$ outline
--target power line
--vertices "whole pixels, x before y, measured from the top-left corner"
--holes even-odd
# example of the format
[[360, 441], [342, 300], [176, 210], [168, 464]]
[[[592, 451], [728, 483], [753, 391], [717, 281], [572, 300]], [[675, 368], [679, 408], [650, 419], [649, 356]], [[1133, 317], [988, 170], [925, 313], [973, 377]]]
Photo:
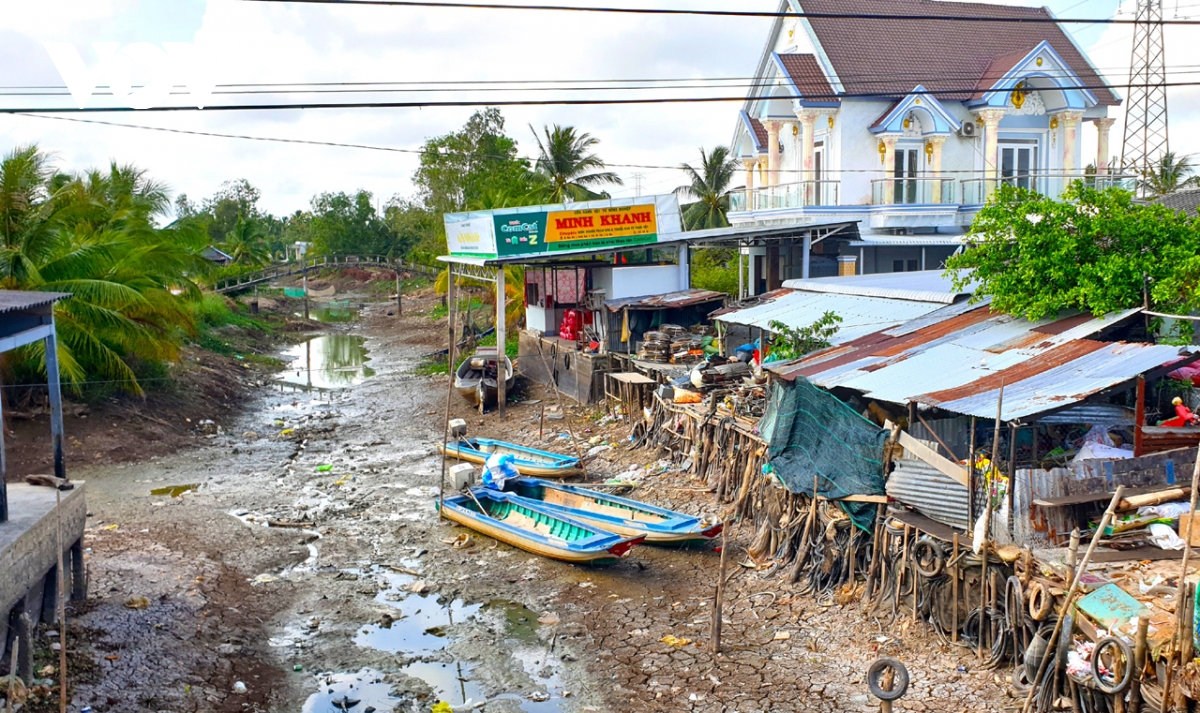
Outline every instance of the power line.
[[[49, 116], [27, 113], [14, 114], [21, 117], [100, 125], [121, 128], [206, 137], [339, 148], [345, 148], [416, 155], [467, 156], [483, 159], [515, 159], [533, 162], [535, 158], [477, 154], [467, 154], [459, 152], [445, 152], [362, 144], [248, 135], [219, 133], [113, 122], [103, 120], [61, 116]], [[646, 169], [656, 171], [679, 171], [680, 165], [663, 165], [606, 163], [606, 167], [617, 168]], [[874, 169], [823, 169], [832, 173], [879, 173]], [[978, 174], [978, 170], [968, 169], [957, 170], [943, 169], [940, 173], [953, 174]], [[805, 169], [794, 169], [778, 168], [776, 173], [804, 173]]]
[[[429, 0], [240, 0], [246, 2], [277, 4], [396, 7], [541, 11], [651, 15], [709, 16], [731, 18], [784, 18], [904, 21], [998, 22], [1020, 24], [1135, 24], [1137, 20], [1126, 20], [1114, 18], [1056, 18], [1041, 14], [1017, 17], [876, 13], [787, 12], [661, 8], [588, 7], [561, 5], [509, 4], [444, 2]], [[1200, 20], [1162, 20], [1164, 25], [1200, 25]]]
[[[233, 104], [206, 106], [202, 110], [192, 106], [171, 106], [136, 109], [129, 107], [48, 107], [0, 108], [0, 113], [14, 114], [23, 113], [103, 113], [205, 111], [203, 112], [333, 109], [486, 107], [521, 106], [600, 106], [743, 102], [758, 97], [736, 96], [674, 97], [632, 97], [608, 99], [585, 99], [507, 100], [489, 101], [467, 100], [388, 102], [355, 102], [321, 103], [307, 102], [260, 104]], [[810, 101], [839, 101], [845, 99], [893, 99], [899, 94], [895, 91], [877, 92], [854, 92], [826, 95], [810, 95], [804, 98]], [[1069, 88], [1080, 90], [1105, 90], [1115, 88], [1164, 87], [1181, 87], [1200, 86], [1200, 81], [1145, 85], [1134, 83], [1118, 84], [1076, 85]], [[911, 95], [924, 96], [971, 95], [981, 90], [976, 85], [955, 88], [902, 92], [906, 96]]]
[[[501, 80], [428, 80], [386, 81], [265, 82], [259, 83], [231, 83], [215, 85], [220, 89], [253, 89], [277, 87], [385, 87], [526, 85], [597, 84], [656, 84], [690, 82], [716, 83], [745, 82], [757, 82], [762, 78], [753, 76], [738, 77], [613, 78], [525, 79]], [[890, 79], [905, 78], [929, 80], [929, 72], [925, 70], [900, 70], [881, 72], [840, 73], [838, 78], [849, 79], [878, 78]], [[66, 85], [2, 85], [0, 91], [68, 91]], [[948, 69], [939, 71], [935, 79], [954, 78], [979, 78], [979, 70], [959, 70]], [[1076, 72], [1069, 69], [1056, 70], [1042, 69], [1038, 74], [1052, 78], [1077, 76]], [[1180, 64], [1168, 66], [1169, 70], [1178, 72], [1198, 68], [1200, 64]], [[1118, 70], [1125, 71], [1128, 66], [1093, 66], [1096, 71]], [[743, 83], [735, 86], [748, 86]]]

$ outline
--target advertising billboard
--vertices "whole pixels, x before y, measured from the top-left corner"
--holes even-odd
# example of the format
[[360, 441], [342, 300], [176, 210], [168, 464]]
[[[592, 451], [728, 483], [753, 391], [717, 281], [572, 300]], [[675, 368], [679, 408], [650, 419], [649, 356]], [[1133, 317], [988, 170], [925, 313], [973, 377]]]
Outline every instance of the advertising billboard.
[[494, 216], [497, 253], [501, 258], [548, 253], [609, 248], [620, 249], [654, 244], [658, 241], [657, 214], [654, 204], [527, 213]]

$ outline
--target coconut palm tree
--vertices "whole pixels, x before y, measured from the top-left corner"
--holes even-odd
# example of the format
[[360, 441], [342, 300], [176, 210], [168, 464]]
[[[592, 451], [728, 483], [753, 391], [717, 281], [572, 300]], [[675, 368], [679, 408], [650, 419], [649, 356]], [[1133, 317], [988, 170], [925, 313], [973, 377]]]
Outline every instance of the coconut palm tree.
[[684, 206], [682, 217], [686, 230], [695, 230], [725, 227], [729, 225], [727, 217], [731, 192], [728, 188], [739, 166], [725, 146], [717, 146], [709, 154], [701, 147], [701, 164], [698, 170], [686, 162], [680, 167], [688, 177], [689, 184], [676, 188], [675, 193], [682, 198], [696, 201]]
[[271, 260], [271, 252], [265, 240], [265, 233], [260, 222], [253, 219], [248, 220], [239, 214], [237, 221], [226, 237], [225, 241], [220, 244], [221, 250], [233, 258], [234, 263], [243, 265], [262, 266]]
[[592, 190], [607, 185], [623, 185], [622, 179], [614, 173], [605, 171], [606, 163], [591, 151], [600, 141], [587, 133], [578, 133], [574, 127], [556, 125], [544, 128], [542, 137], [531, 127], [540, 152], [534, 169], [549, 183], [546, 189], [547, 199], [552, 203], [562, 203], [602, 198], [603, 194]]
[[1180, 189], [1200, 185], [1200, 176], [1193, 175], [1195, 170], [1187, 156], [1179, 157], [1173, 152], [1166, 152], [1158, 163], [1144, 179], [1144, 185], [1149, 194], [1156, 197], [1168, 194]]
[[[59, 360], [64, 381], [77, 384], [93, 376], [115, 381], [131, 392], [141, 393], [133, 367], [138, 361], [162, 361], [177, 358], [181, 334], [193, 329], [186, 300], [199, 295], [199, 287], [188, 277], [207, 268], [198, 252], [199, 231], [185, 223], [156, 228], [169, 206], [167, 189], [135, 168], [113, 164], [107, 172], [93, 171], [76, 176], [54, 173], [49, 156], [33, 145], [15, 149], [0, 159], [0, 288], [68, 293], [72, 296], [55, 305]], [[44, 348], [40, 342], [23, 348], [9, 364], [19, 377], [45, 372]]]

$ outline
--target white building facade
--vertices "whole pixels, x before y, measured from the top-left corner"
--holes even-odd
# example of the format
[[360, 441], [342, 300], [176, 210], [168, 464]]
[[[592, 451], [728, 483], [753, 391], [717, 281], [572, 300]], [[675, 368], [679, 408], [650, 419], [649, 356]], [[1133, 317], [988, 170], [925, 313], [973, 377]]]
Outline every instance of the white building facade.
[[[738, 117], [732, 148], [744, 167], [745, 188], [733, 199], [729, 220], [736, 224], [801, 224], [860, 220], [860, 238], [813, 262], [822, 265], [823, 274], [800, 274], [791, 260], [775, 260], [764, 251], [749, 255], [751, 294], [775, 288], [788, 278], [937, 269], [961, 244], [975, 214], [1001, 184], [1011, 184], [1057, 198], [1074, 180], [1132, 187], [1132, 179], [1110, 172], [1109, 109], [1121, 100], [1046, 9], [926, 0], [781, 0], [780, 11], [790, 14], [777, 20], [756, 71], [754, 86]], [[1083, 166], [1082, 122], [1093, 122], [1097, 137], [1095, 165]], [[930, 19], [938, 17], [982, 17], [978, 22]], [[820, 17], [827, 13], [860, 15], [854, 19]]]

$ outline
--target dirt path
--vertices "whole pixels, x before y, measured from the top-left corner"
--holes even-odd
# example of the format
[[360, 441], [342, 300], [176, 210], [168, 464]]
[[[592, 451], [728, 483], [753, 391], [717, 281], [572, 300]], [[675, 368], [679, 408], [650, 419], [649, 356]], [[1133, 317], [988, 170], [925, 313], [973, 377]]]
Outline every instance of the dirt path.
[[[407, 302], [405, 317], [389, 316], [386, 303], [370, 307], [360, 322], [342, 329], [364, 337], [374, 375], [334, 396], [264, 389], [249, 409], [203, 447], [140, 463], [75, 469], [74, 477], [88, 481], [91, 598], [74, 621], [90, 635], [73, 703], [100, 711], [426, 711], [441, 699], [461, 710], [486, 700], [486, 712], [877, 710], [867, 699], [861, 673], [879, 652], [902, 656], [914, 674], [911, 692], [900, 709], [982, 711], [1012, 705], [991, 672], [962, 672], [976, 663], [917, 631], [886, 639], [856, 611], [791, 597], [781, 580], [735, 566], [726, 613], [726, 653], [714, 661], [705, 651], [717, 552], [644, 548], [609, 570], [582, 569], [537, 558], [476, 536], [465, 550], [450, 544], [465, 531], [435, 518], [432, 489], [441, 465], [431, 445], [441, 434], [447, 382], [413, 373], [421, 354], [439, 348], [443, 331], [426, 316], [413, 313], [429, 304]], [[505, 422], [472, 414], [454, 396], [454, 412], [469, 418], [473, 432], [532, 443], [537, 437], [537, 405], [515, 406]], [[669, 472], [646, 478], [640, 496], [696, 513], [710, 506]], [[655, 457], [616, 450], [597, 469], [609, 476]], [[619, 427], [588, 424], [588, 437], [622, 438]], [[150, 494], [154, 488], [194, 486], [177, 497]], [[678, 649], [660, 641], [667, 634], [694, 641]]]

